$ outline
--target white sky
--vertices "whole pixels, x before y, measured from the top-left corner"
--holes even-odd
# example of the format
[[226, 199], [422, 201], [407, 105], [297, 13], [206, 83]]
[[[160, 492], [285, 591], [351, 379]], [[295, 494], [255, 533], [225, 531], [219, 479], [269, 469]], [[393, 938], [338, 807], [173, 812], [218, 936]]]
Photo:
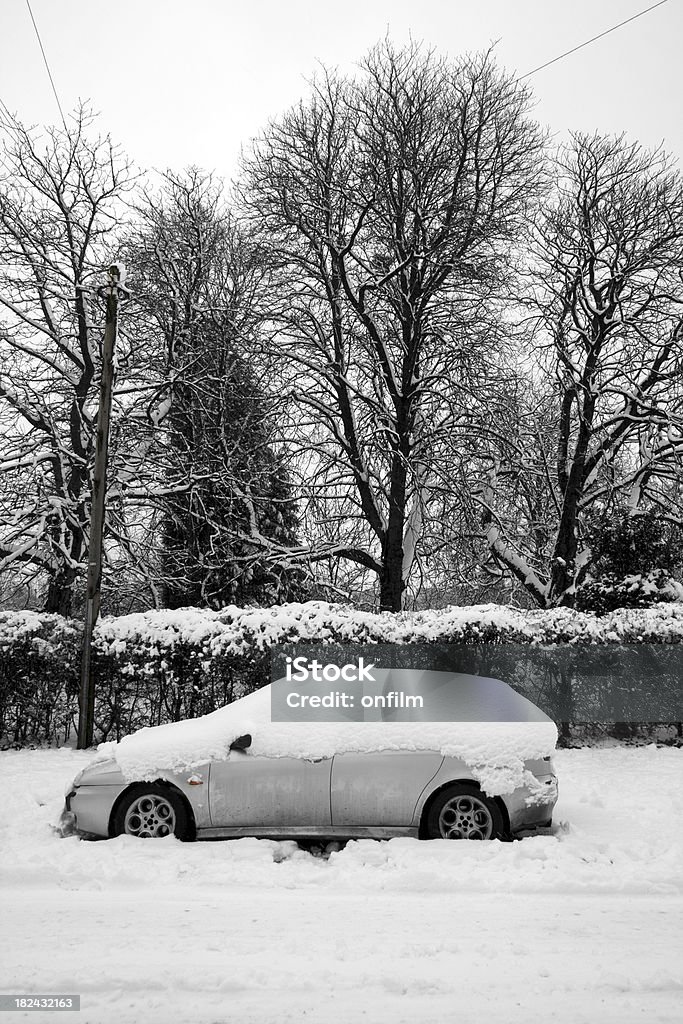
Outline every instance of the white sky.
[[[63, 108], [68, 111], [79, 98], [89, 98], [101, 115], [101, 124], [140, 166], [178, 169], [192, 162], [229, 178], [235, 171], [241, 145], [302, 95], [318, 61], [347, 70], [387, 31], [394, 41], [423, 40], [449, 55], [480, 49], [499, 38], [498, 61], [521, 74], [650, 5], [654, 0], [452, 0], [349, 0], [326, 4], [309, 0], [252, 0], [246, 3], [221, 0], [116, 0], [111, 4], [79, 0], [31, 0]], [[683, 0], [670, 0], [663, 6], [532, 77], [539, 119], [561, 136], [571, 129], [623, 132], [651, 147], [662, 142], [679, 160], [683, 155], [683, 123], [680, 106], [680, 52], [683, 39]], [[0, 99], [24, 121], [57, 123], [59, 117], [25, 0], [0, 0]]]

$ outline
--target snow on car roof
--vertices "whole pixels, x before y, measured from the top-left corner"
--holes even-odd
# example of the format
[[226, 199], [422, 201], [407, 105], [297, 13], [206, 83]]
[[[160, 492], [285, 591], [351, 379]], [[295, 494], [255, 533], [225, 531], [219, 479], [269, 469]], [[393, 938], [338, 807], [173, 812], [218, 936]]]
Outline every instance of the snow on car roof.
[[519, 700], [533, 709], [523, 721], [409, 721], [271, 722], [271, 685], [267, 686], [203, 717], [142, 729], [118, 742], [113, 741], [99, 745], [97, 760], [114, 757], [127, 781], [151, 780], [164, 771], [183, 771], [213, 760], [226, 760], [230, 755], [230, 746], [239, 736], [250, 734], [253, 740], [246, 756], [324, 758], [343, 753], [378, 752], [386, 750], [431, 750], [463, 760], [489, 794], [503, 794], [531, 781], [523, 761], [552, 755], [558, 734], [555, 724], [532, 704], [516, 694]]

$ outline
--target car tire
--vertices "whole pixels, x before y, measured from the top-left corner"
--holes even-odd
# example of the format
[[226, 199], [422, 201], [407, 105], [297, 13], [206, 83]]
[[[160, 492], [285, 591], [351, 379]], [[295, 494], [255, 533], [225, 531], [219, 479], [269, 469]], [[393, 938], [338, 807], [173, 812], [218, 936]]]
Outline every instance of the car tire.
[[193, 839], [193, 830], [191, 817], [181, 796], [170, 786], [159, 783], [141, 783], [133, 786], [125, 792], [116, 809], [113, 817], [112, 836], [125, 834], [140, 838], [162, 838], [172, 834], [183, 841]]
[[505, 839], [505, 825], [502, 813], [497, 803], [481, 792], [476, 786], [465, 784], [452, 784], [439, 793], [428, 810], [426, 822], [426, 834], [428, 839]]

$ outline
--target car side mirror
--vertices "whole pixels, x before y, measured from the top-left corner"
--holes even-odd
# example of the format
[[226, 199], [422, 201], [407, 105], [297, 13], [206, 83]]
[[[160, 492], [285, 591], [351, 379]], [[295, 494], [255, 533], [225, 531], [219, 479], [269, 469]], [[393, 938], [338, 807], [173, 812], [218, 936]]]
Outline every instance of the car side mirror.
[[245, 750], [251, 746], [252, 738], [250, 734], [245, 734], [235, 739], [230, 745], [230, 750]]

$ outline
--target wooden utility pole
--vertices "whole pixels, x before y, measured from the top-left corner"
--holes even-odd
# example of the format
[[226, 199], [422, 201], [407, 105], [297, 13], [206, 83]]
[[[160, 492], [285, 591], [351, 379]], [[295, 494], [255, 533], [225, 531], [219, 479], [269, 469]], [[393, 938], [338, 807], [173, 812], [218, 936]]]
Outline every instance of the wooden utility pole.
[[93, 476], [87, 580], [79, 705], [77, 749], [84, 749], [92, 745], [94, 728], [94, 681], [91, 669], [92, 635], [99, 614], [101, 593], [102, 557], [109, 436], [114, 372], [114, 355], [117, 333], [118, 300], [129, 296], [123, 285], [125, 270], [121, 264], [115, 264], [108, 269], [109, 283], [97, 290], [106, 303], [106, 319], [102, 353], [102, 363]]

